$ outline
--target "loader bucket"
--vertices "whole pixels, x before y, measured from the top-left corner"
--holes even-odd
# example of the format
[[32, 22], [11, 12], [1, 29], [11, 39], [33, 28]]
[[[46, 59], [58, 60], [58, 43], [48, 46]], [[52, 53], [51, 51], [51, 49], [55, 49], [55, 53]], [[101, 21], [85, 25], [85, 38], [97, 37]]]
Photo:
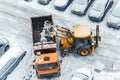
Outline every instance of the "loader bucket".
[[40, 41], [41, 35], [40, 34], [42, 31], [44, 27], [44, 23], [45, 21], [49, 21], [51, 24], [52, 25], [53, 25], [52, 16], [50, 15], [46, 16], [38, 17], [32, 17], [31, 20], [32, 25], [32, 29], [33, 35], [32, 33], [33, 37], [33, 43], [41, 42]]

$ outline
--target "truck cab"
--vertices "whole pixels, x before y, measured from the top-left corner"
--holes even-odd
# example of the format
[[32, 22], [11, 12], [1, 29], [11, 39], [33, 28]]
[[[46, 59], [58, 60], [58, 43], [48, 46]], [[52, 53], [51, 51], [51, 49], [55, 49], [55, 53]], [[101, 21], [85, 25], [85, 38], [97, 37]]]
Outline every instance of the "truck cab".
[[38, 78], [45, 78], [56, 77], [60, 75], [60, 65], [58, 57], [58, 56], [55, 52], [53, 53], [43, 54], [39, 56], [35, 56], [35, 59], [36, 71]]

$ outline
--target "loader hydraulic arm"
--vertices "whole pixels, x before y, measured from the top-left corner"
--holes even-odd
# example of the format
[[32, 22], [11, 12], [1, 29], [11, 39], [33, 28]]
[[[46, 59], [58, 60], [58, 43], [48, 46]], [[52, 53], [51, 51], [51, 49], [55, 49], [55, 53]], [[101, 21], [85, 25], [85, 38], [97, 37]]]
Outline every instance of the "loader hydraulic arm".
[[63, 38], [67, 38], [64, 36], [60, 35], [56, 32], [52, 32], [52, 34], [56, 37]]
[[[57, 32], [53, 34], [55, 36], [60, 38], [64, 38], [69, 37], [67, 38], [72, 38], [73, 36], [70, 30], [66, 28], [63, 27], [59, 28], [57, 27], [59, 26], [53, 26], [53, 29]], [[57, 33], [58, 31], [62, 33], [63, 33], [67, 34], [63, 36], [62, 35], [58, 35]]]

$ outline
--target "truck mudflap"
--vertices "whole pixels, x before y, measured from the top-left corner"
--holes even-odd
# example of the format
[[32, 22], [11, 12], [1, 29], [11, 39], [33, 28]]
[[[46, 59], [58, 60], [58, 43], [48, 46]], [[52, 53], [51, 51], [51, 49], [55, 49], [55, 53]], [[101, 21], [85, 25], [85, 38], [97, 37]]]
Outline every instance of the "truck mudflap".
[[45, 79], [43, 78], [48, 78], [59, 77], [60, 76], [60, 72], [55, 72], [57, 73], [46, 74], [42, 74], [38, 75], [38, 78]]
[[[48, 16], [34, 17], [31, 18], [32, 28], [32, 30], [33, 34], [32, 32], [33, 38], [33, 44], [35, 44], [41, 42], [40, 40], [42, 39], [42, 35], [41, 34], [45, 28], [46, 30], [47, 28], [46, 32], [49, 28], [49, 30], [53, 30], [52, 29], [51, 25], [53, 25], [52, 15], [48, 15]], [[50, 39], [52, 40], [49, 41], [55, 41], [55, 37], [53, 37], [49, 38]], [[45, 27], [45, 26], [50, 26], [46, 28]], [[51, 38], [53, 38], [53, 39], [51, 39]]]

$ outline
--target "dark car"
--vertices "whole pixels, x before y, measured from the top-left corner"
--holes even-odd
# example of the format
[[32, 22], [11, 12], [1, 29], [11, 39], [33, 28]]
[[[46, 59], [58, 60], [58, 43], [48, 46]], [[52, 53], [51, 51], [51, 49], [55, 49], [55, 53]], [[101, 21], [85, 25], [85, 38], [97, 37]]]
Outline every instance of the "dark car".
[[0, 41], [0, 55], [3, 55], [9, 48], [9, 42], [6, 38], [2, 38], [1, 36]]
[[6, 80], [7, 76], [14, 70], [21, 60], [22, 60], [26, 53], [26, 51], [23, 51], [25, 50], [19, 48], [13, 47], [14, 48], [10, 48], [0, 59], [0, 80]]
[[77, 15], [80, 15], [81, 16], [86, 14], [88, 9], [89, 9], [89, 8], [91, 4], [94, 0], [77, 0], [73, 6], [72, 7], [71, 12]]
[[120, 29], [120, 0], [116, 5], [112, 12], [111, 13], [111, 14], [108, 19], [107, 22], [108, 27], [111, 27], [115, 29]]
[[38, 0], [38, 3], [45, 5], [50, 4], [48, 3], [52, 0]]
[[113, 4], [113, 0], [96, 0], [92, 6], [92, 7], [88, 15], [89, 19], [96, 22], [101, 22], [104, 18], [109, 9], [111, 8]]
[[63, 11], [71, 4], [73, 0], [55, 0], [54, 7], [58, 10]]

